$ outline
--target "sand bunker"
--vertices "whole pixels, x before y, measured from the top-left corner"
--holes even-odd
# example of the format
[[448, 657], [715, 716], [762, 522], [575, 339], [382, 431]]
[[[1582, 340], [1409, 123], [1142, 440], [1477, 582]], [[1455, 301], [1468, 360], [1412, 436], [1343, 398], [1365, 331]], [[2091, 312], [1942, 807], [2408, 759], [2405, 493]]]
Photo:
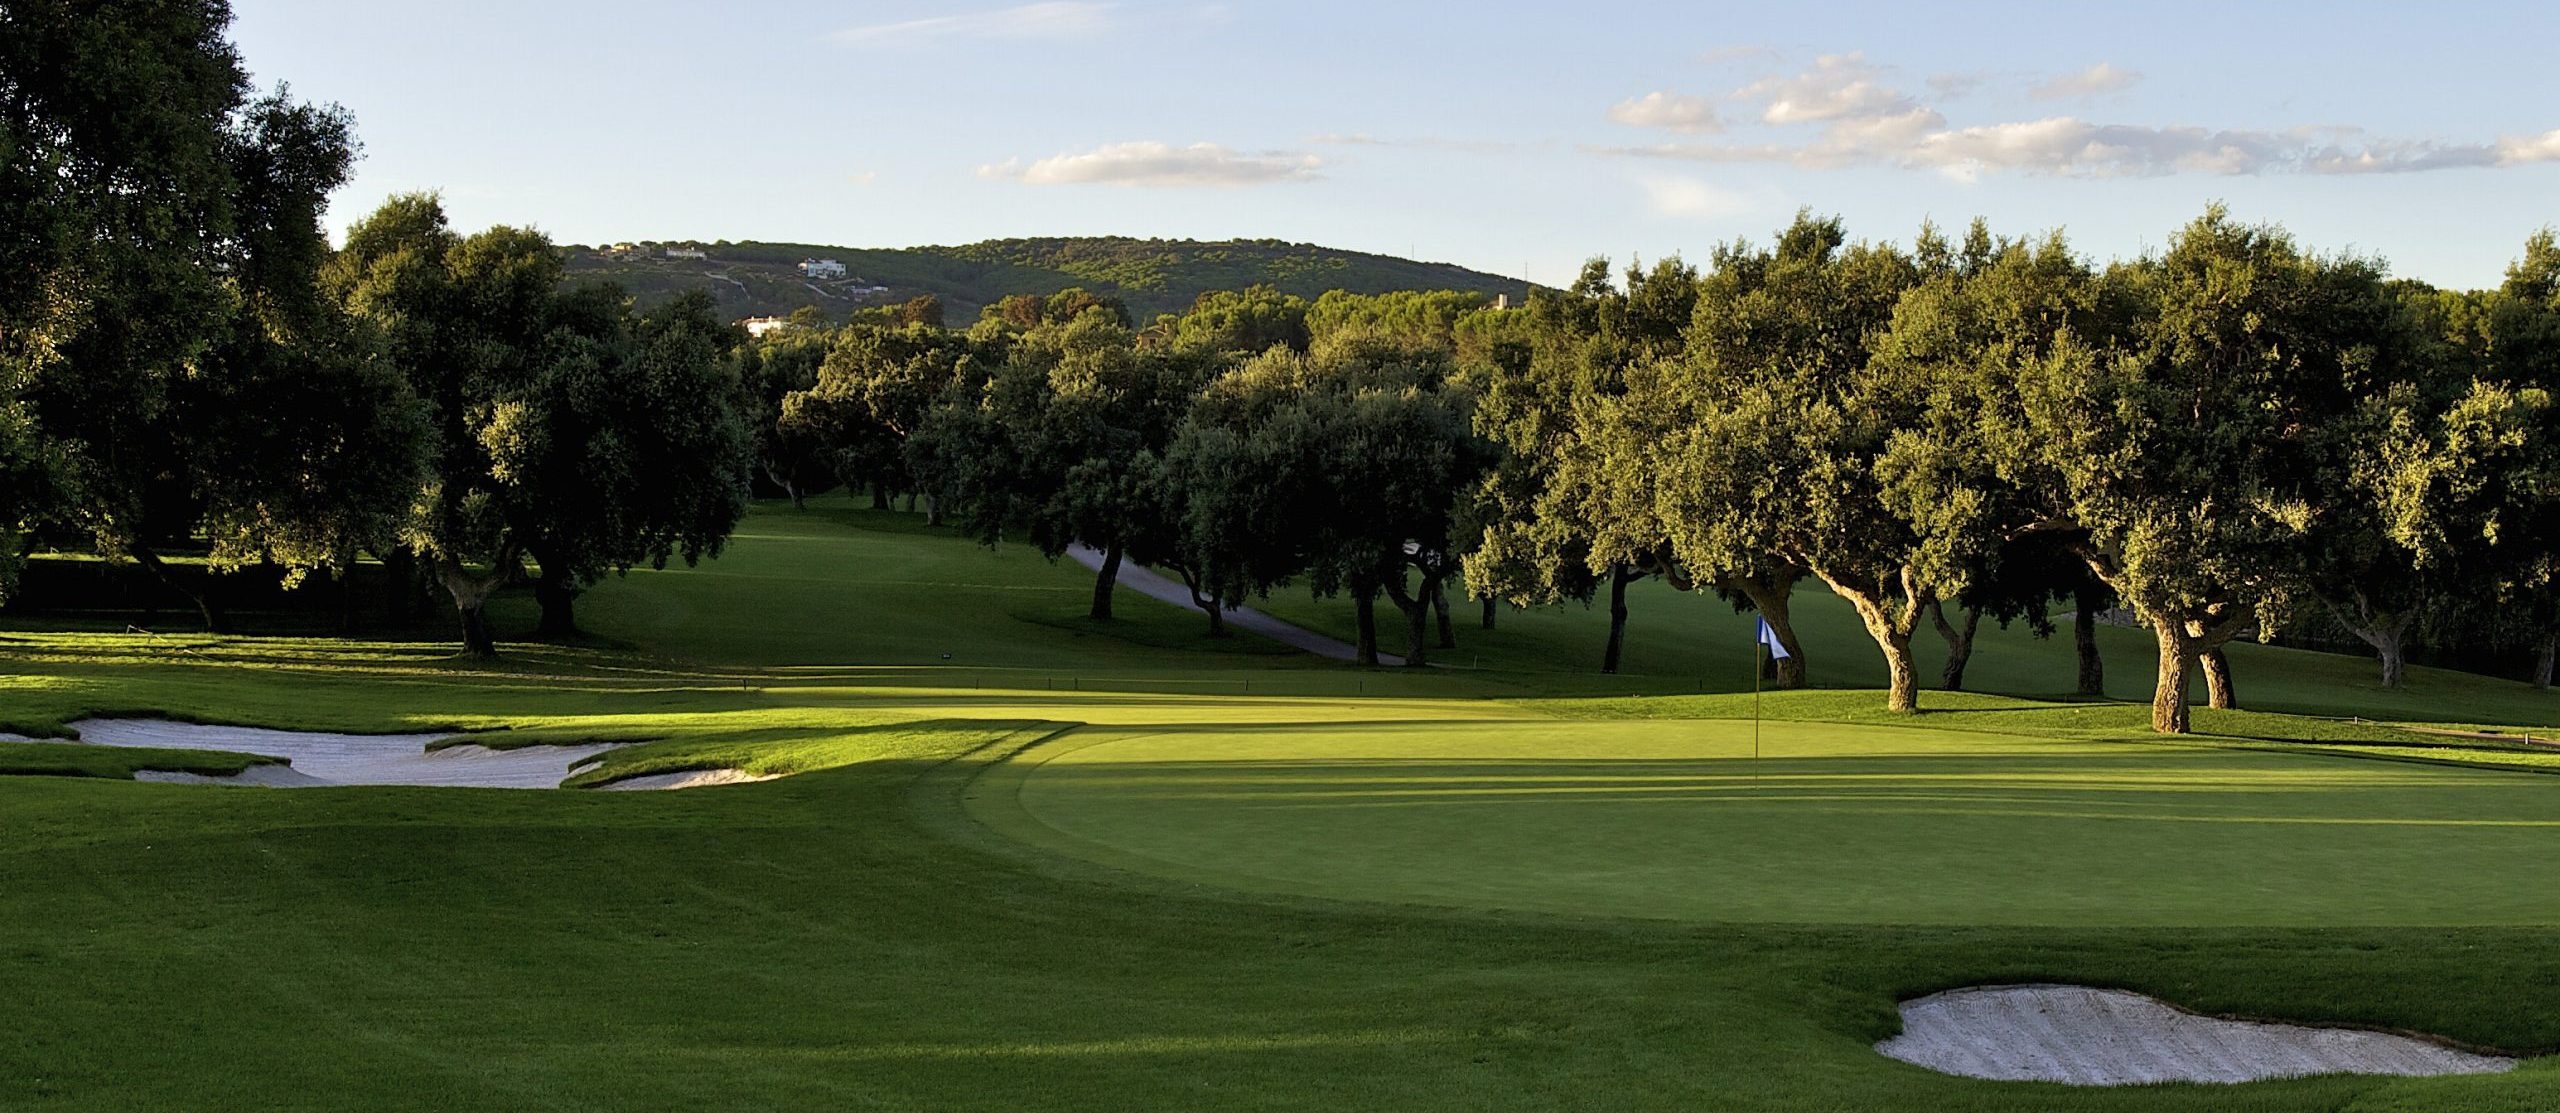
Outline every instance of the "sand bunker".
[[502, 751], [466, 745], [428, 753], [425, 747], [446, 734], [364, 735], [299, 732], [141, 720], [91, 719], [72, 724], [85, 743], [115, 746], [229, 751], [286, 758], [291, 768], [255, 767], [237, 777], [207, 777], [187, 774], [145, 773], [136, 779], [183, 783], [252, 784], [273, 787], [318, 787], [336, 785], [405, 785], [507, 788], [556, 788], [577, 763], [612, 749], [612, 745], [534, 746]]
[[155, 783], [295, 788], [327, 786], [331, 783], [299, 772], [287, 765], [260, 765], [250, 767], [234, 775], [217, 775], [155, 770], [136, 770], [133, 775], [134, 780]]
[[[123, 747], [222, 751], [284, 758], [292, 764], [253, 766], [231, 777], [164, 771], [136, 771], [135, 780], [160, 783], [301, 788], [353, 785], [390, 785], [555, 789], [579, 767], [621, 744], [542, 745], [500, 750], [465, 743], [430, 751], [425, 747], [451, 734], [360, 735], [302, 732], [131, 719], [89, 719], [72, 724], [82, 743]], [[669, 790], [769, 781], [781, 776], [720, 767], [630, 777], [595, 787], [618, 791]], [[0, 742], [29, 740], [0, 732]]]
[[1876, 1046], [1885, 1055], [1942, 1072], [1985, 1079], [2051, 1081], [2082, 1085], [2123, 1085], [2177, 1081], [2226, 1083], [2332, 1073], [2427, 1075], [2496, 1073], [2514, 1068], [2514, 1059], [2467, 1053], [2411, 1037], [2366, 1031], [2225, 1020], [2191, 1014], [2137, 993], [2060, 985], [2020, 985], [1958, 989], [1908, 1001], [1901, 1006], [1904, 1032]]
[[754, 774], [731, 768], [689, 770], [631, 777], [596, 786], [599, 790], [622, 791], [687, 789], [720, 785], [754, 783], [778, 779], [778, 774]]

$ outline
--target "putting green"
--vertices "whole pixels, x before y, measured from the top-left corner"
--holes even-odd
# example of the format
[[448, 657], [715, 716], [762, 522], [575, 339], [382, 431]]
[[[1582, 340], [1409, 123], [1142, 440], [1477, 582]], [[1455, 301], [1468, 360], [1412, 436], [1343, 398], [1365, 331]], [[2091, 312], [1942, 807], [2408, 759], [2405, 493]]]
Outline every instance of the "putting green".
[[2057, 925], [2532, 925], [2560, 920], [2560, 887], [2547, 883], [2548, 849], [2560, 835], [2560, 777], [2136, 741], [2063, 741], [1962, 731], [1813, 723], [1767, 723], [1756, 763], [1747, 721], [1638, 722], [1461, 722], [1083, 730], [1015, 757], [974, 784], [968, 805], [983, 822], [1021, 841], [1126, 869], [1236, 888], [1334, 898], [1582, 914], [1746, 922]]

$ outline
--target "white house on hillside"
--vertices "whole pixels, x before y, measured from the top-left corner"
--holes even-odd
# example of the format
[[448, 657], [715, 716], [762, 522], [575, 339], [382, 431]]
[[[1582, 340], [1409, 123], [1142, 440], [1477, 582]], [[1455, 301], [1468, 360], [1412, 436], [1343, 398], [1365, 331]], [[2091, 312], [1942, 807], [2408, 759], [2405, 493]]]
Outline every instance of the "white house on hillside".
[[831, 259], [822, 260], [805, 260], [799, 264], [799, 268], [804, 277], [809, 279], [842, 278], [848, 274], [847, 267], [841, 262]]
[[664, 250], [665, 258], [674, 259], [701, 260], [707, 258], [706, 252], [699, 248], [670, 246]]
[[737, 323], [752, 337], [761, 338], [775, 330], [792, 327], [790, 320], [784, 317], [764, 316], [744, 319]]

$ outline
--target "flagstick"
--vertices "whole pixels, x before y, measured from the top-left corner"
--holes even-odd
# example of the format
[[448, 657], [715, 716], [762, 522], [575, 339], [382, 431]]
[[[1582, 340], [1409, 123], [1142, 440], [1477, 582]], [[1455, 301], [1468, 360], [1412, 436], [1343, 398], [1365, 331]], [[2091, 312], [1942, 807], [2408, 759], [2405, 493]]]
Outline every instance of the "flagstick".
[[1760, 732], [1762, 679], [1766, 648], [1765, 643], [1755, 635], [1754, 688], [1754, 702], [1752, 772], [1756, 781], [1760, 773]]

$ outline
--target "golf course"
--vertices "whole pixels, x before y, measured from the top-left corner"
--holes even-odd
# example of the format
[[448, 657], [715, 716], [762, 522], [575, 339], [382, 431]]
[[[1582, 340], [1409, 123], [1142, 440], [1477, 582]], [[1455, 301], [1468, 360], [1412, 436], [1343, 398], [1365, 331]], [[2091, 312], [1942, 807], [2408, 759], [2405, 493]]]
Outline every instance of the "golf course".
[[[2522, 683], [2421, 667], [2388, 692], [2354, 658], [2240, 644], [2230, 654], [2256, 711], [2197, 710], [2194, 735], [2150, 734], [2146, 690], [2074, 701], [2068, 644], [1985, 629], [1969, 694], [1938, 694], [1918, 716], [1882, 711], [1855, 616], [1827, 599], [1802, 599], [1796, 617], [1817, 687], [1754, 697], [1751, 617], [1659, 585], [1639, 595], [1623, 673], [1589, 671], [1606, 616], [1578, 607], [1506, 612], [1443, 669], [1360, 669], [1249, 638], [1208, 639], [1194, 613], [1124, 591], [1109, 625], [1083, 617], [1090, 573], [1023, 547], [992, 548], [840, 499], [756, 507], [719, 561], [607, 580], [580, 601], [587, 640], [455, 658], [448, 643], [124, 633], [63, 623], [0, 634], [0, 729], [39, 740], [1, 745], [0, 826], [0, 1107], [38, 1109], [1224, 1108], [2542, 1110], [2560, 1106], [2560, 1038], [2560, 894], [2548, 853], [2560, 826], [2560, 751], [2470, 736], [2560, 723], [2560, 703]], [[2095, 1087], [1954, 1077], [1884, 1056], [1902, 1002], [1960, 987], [2047, 983], [2133, 991], [2196, 1014], [2401, 1033], [2523, 1061], [2502, 1073]], [[493, 752], [606, 745], [557, 792], [373, 786], [292, 791], [130, 782], [137, 770], [235, 774], [260, 757], [67, 742], [75, 722], [144, 720], [442, 738]], [[713, 768], [774, 779], [673, 792], [599, 793], [577, 786]], [[1348, 604], [1277, 595], [1259, 605], [1320, 632], [1347, 622]], [[2151, 648], [2139, 628], [2105, 628], [2104, 651], [2139, 683]], [[532, 599], [506, 592], [490, 604], [502, 630], [530, 623]]]

